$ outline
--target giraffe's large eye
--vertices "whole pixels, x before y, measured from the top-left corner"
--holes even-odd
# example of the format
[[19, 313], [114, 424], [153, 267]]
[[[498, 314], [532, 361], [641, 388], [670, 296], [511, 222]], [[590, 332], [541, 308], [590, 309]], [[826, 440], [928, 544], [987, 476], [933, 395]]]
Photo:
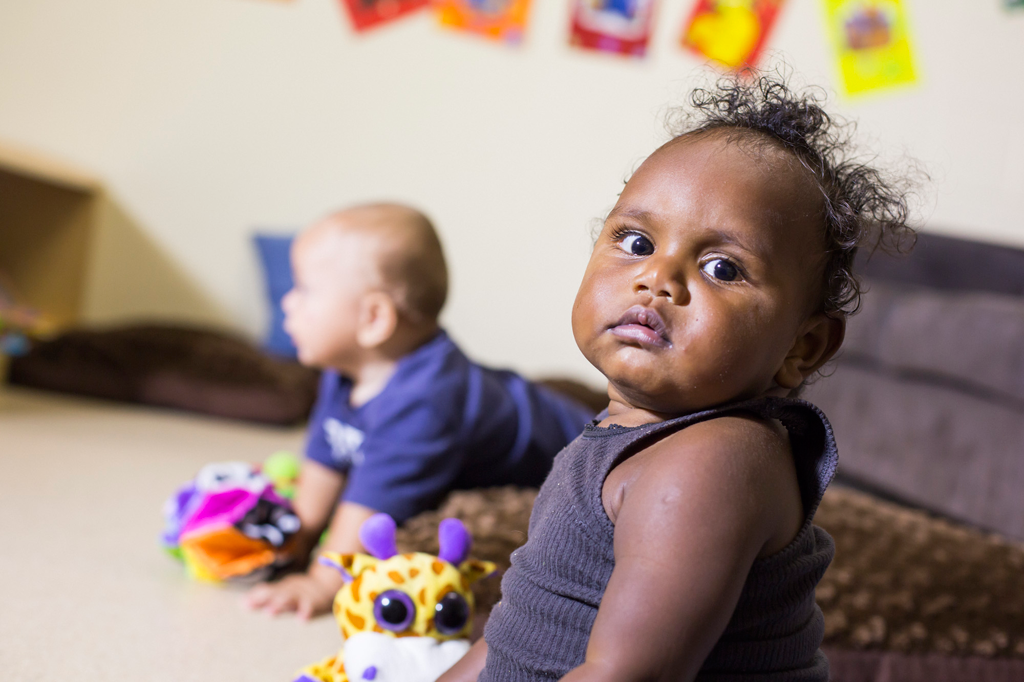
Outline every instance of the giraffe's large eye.
[[382, 628], [395, 632], [402, 632], [410, 626], [415, 618], [415, 607], [411, 598], [405, 593], [399, 590], [387, 590], [377, 597], [374, 604], [374, 615], [377, 622]]
[[469, 607], [464, 597], [456, 592], [447, 592], [436, 605], [434, 618], [435, 626], [440, 633], [447, 635], [456, 634], [464, 628], [469, 616]]

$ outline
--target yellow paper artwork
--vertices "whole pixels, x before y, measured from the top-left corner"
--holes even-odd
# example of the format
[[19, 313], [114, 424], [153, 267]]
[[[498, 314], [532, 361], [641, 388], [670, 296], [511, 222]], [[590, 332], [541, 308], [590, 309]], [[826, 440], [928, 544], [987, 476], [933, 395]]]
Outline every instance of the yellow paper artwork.
[[910, 41], [904, 0], [824, 0], [830, 33], [837, 55], [839, 68], [845, 93], [852, 95], [915, 82], [916, 78]]
[[682, 45], [729, 69], [735, 70], [754, 65], [764, 45], [784, 0], [699, 0], [694, 7], [682, 36]]

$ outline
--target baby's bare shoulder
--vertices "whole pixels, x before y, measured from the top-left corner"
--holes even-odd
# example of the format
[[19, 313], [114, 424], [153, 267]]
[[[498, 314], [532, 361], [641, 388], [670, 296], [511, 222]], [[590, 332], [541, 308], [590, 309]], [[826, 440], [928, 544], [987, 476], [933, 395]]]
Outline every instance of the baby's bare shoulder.
[[791, 450], [785, 429], [773, 421], [740, 415], [720, 417], [694, 424], [670, 435], [647, 448], [641, 461], [646, 464], [647, 474], [656, 478], [667, 476], [673, 478], [678, 475], [689, 477], [705, 472], [711, 476], [725, 476], [732, 479], [738, 476], [758, 476], [782, 466], [787, 469], [792, 466]]
[[607, 479], [605, 489], [606, 508], [614, 523], [624, 503], [646, 507], [652, 513], [665, 513], [677, 505], [693, 510], [693, 505], [729, 508], [730, 512], [745, 517], [757, 516], [777, 502], [799, 496], [788, 437], [784, 428], [774, 422], [746, 416], [725, 416], [692, 425], [660, 440], [617, 467]]

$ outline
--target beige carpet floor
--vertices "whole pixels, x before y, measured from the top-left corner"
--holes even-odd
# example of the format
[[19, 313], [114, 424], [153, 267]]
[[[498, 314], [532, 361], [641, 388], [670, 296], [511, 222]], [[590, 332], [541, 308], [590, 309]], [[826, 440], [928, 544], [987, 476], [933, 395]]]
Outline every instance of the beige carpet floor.
[[71, 680], [78, 682], [143, 680], [157, 682], [289, 680], [296, 669], [333, 652], [341, 643], [330, 616], [307, 624], [290, 617], [274, 619], [246, 611], [241, 604], [243, 590], [189, 582], [178, 564], [165, 555], [158, 542], [163, 500], [207, 462], [235, 460], [259, 462], [276, 450], [300, 448], [302, 430], [269, 428], [150, 409], [0, 387], [0, 677], [21, 682]]

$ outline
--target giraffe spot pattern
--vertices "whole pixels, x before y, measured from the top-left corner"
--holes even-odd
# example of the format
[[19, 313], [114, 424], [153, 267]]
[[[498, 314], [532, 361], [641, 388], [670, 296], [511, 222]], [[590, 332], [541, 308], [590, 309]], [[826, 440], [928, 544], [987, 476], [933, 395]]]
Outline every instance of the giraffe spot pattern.
[[359, 591], [361, 583], [362, 578], [361, 574], [355, 578], [351, 584], [351, 590], [352, 598], [355, 603], [360, 603], [360, 595]]
[[432, 561], [431, 567], [433, 571], [436, 575], [440, 575], [443, 571], [444, 567], [443, 563], [439, 560], [436, 559]]
[[364, 618], [354, 613], [350, 610], [346, 609], [345, 611], [346, 619], [358, 630], [362, 630], [365, 626], [366, 622]]
[[393, 570], [387, 573], [388, 577], [392, 580], [397, 584], [402, 584], [405, 582], [405, 578], [397, 571]]

